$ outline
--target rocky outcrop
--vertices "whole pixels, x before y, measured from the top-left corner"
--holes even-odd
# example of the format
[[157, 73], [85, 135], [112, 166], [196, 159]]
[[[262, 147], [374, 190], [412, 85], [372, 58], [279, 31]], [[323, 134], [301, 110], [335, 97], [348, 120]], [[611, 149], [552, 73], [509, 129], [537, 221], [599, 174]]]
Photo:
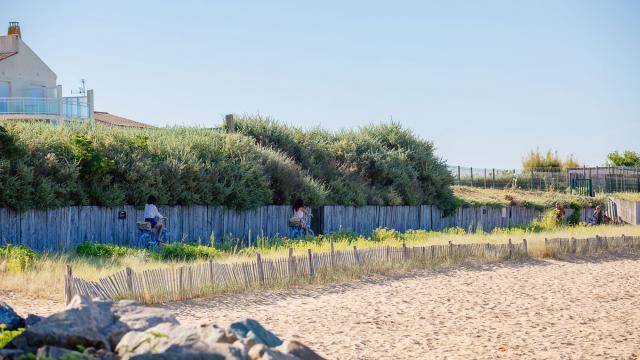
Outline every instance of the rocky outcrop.
[[45, 318], [34, 318], [22, 333], [10, 343], [10, 349], [0, 350], [1, 359], [18, 358], [12, 354], [33, 353], [38, 358], [56, 359], [60, 358], [97, 359], [107, 360], [114, 359], [219, 359], [250, 360], [285, 359], [291, 360], [302, 359], [316, 360], [322, 358], [311, 349], [295, 341], [283, 341], [254, 320], [247, 319], [230, 324], [226, 329], [213, 324], [192, 325], [180, 324], [174, 316], [159, 308], [143, 306], [132, 301], [120, 301], [116, 302], [75, 296], [65, 310]]
[[5, 330], [16, 330], [25, 326], [25, 321], [19, 316], [17, 314], [9, 305], [2, 301], [0, 301], [0, 324], [2, 324], [6, 327]]

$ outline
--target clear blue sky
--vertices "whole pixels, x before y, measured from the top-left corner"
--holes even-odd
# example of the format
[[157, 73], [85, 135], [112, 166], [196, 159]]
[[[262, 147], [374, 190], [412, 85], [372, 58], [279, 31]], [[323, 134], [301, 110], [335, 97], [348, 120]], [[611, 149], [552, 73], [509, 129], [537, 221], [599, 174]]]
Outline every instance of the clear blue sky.
[[532, 149], [554, 149], [588, 164], [601, 165], [611, 149], [640, 149], [640, 1], [398, 1], [243, 2], [239, 1], [61, 1], [1, 0], [0, 22], [20, 21], [24, 39], [56, 73], [67, 94], [84, 77], [95, 91], [97, 109], [157, 125], [218, 125], [225, 113], [259, 113], [302, 127], [320, 126], [335, 129], [388, 121], [390, 117], [435, 143], [439, 155], [453, 165], [505, 168], [519, 167], [523, 155]]

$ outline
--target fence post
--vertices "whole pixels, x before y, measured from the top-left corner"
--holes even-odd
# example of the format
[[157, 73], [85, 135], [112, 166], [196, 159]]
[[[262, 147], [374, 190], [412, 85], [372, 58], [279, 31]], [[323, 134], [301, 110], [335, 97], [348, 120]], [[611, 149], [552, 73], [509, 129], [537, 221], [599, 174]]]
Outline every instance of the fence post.
[[528, 249], [527, 240], [525, 239], [523, 239], [524, 251], [527, 258], [528, 256]]
[[183, 279], [183, 275], [184, 267], [179, 267], [178, 270], [178, 300], [179, 300], [183, 299], [184, 289], [183, 283], [184, 283]]
[[126, 274], [126, 279], [127, 289], [129, 293], [128, 295], [130, 299], [134, 299], [133, 275], [133, 271], [131, 268], [127, 267], [125, 270]]
[[487, 170], [488, 169], [484, 168], [484, 187], [486, 190], [487, 186]]
[[473, 169], [471, 166], [470, 170], [471, 184], [472, 188], [473, 186]]
[[386, 249], [386, 260], [389, 262], [391, 259], [391, 250], [390, 246], [387, 246]]
[[353, 247], [355, 261], [358, 263], [360, 263], [360, 261], [358, 251], [356, 246]]
[[260, 286], [264, 286], [265, 281], [264, 274], [264, 270], [262, 261], [260, 253], [256, 253], [256, 257], [258, 274], [259, 282]]
[[66, 266], [66, 271], [64, 277], [64, 295], [65, 305], [68, 305], [73, 297], [73, 292], [72, 267], [69, 263]]
[[449, 241], [449, 248], [448, 257], [449, 259], [452, 258], [453, 254], [453, 245], [452, 241]]
[[492, 171], [492, 188], [495, 188], [495, 168], [493, 168]]
[[404, 241], [402, 245], [403, 253], [403, 259], [404, 261], [408, 260], [408, 256], [406, 244]]
[[460, 180], [461, 182], [460, 175], [460, 166], [457, 166], [457, 180], [458, 184], [456, 185], [460, 185]]
[[335, 261], [334, 244], [334, 240], [332, 236], [330, 239], [330, 256], [331, 266], [335, 266]]
[[512, 257], [512, 242], [511, 238], [509, 238], [508, 243], [508, 254], [510, 260]]
[[292, 279], [295, 278], [296, 274], [296, 269], [293, 256], [293, 249], [291, 248], [289, 248], [288, 254], [288, 258], [289, 274]]
[[[572, 249], [574, 254], [577, 253], [577, 240], [575, 238], [571, 237], [571, 243]], [[587, 238], [587, 242], [588, 244], [588, 240]], [[597, 238], [597, 235], [596, 236]]]
[[314, 271], [312, 257], [312, 253], [311, 249], [308, 249], [308, 253], [309, 271], [310, 277], [313, 277], [314, 275]]
[[209, 260], [208, 262], [209, 268], [209, 281], [212, 286], [213, 286], [214, 282], [214, 273], [213, 269], [214, 267], [213, 260]]

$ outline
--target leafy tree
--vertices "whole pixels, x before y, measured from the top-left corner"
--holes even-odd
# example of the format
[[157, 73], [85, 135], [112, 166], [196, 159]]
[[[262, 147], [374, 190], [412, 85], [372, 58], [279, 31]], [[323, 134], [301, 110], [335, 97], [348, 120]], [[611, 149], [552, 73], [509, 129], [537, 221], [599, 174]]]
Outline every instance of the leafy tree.
[[617, 151], [612, 152], [608, 154], [608, 158], [611, 165], [617, 166], [640, 167], [640, 153], [627, 150], [621, 154]]

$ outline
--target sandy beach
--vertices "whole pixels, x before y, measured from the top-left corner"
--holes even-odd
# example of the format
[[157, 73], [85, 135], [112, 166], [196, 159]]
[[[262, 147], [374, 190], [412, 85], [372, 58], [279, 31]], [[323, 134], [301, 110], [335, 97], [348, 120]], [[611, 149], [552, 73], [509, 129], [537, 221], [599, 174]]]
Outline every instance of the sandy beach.
[[[518, 358], [533, 359], [614, 358], [637, 359], [640, 355], [640, 257], [628, 258], [604, 258], [586, 261], [533, 260], [524, 262], [420, 272], [403, 276], [374, 278], [347, 284], [258, 295], [237, 295], [167, 304], [162, 305], [178, 316], [181, 321], [226, 323], [245, 317], [254, 318], [283, 338], [298, 339], [330, 359], [472, 359]], [[20, 312], [49, 313], [62, 305], [38, 300], [21, 301], [15, 296], [5, 299]]]

